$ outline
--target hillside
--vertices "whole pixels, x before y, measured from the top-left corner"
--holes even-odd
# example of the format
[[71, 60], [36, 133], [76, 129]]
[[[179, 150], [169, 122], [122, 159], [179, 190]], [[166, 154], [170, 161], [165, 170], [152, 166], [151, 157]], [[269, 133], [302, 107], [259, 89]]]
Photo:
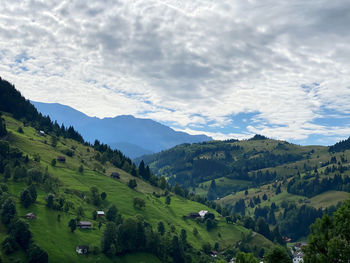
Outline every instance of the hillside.
[[[309, 232], [309, 226], [318, 218], [325, 214], [332, 214], [340, 204], [350, 196], [350, 173], [348, 140], [338, 143], [335, 147], [313, 146], [300, 146], [283, 141], [273, 140], [256, 134], [252, 139], [240, 141], [236, 140], [220, 141], [192, 144], [183, 144], [157, 154], [141, 157], [154, 173], [160, 176], [167, 176], [169, 184], [179, 184], [186, 187], [189, 191], [215, 202], [223, 215], [244, 216], [245, 226], [257, 231], [257, 223], [260, 217], [270, 225], [270, 229], [277, 227], [282, 235], [290, 237], [293, 241], [305, 239]], [[269, 231], [261, 234], [269, 237]], [[300, 222], [302, 216], [304, 220]]]
[[[190, 196], [179, 187], [171, 188], [164, 180], [146, 172], [148, 168], [138, 169], [121, 153], [97, 142], [93, 145], [86, 143], [73, 127], [65, 128], [51, 122], [50, 118], [44, 117], [7, 82], [2, 81], [0, 87], [1, 99], [6, 98], [19, 107], [8, 107], [8, 113], [2, 108], [0, 119], [0, 209], [0, 241], [2, 245], [1, 256], [3, 262], [48, 262], [44, 259], [47, 252], [50, 262], [190, 262], [206, 262], [210, 259], [209, 252], [214, 248], [230, 259], [241, 247], [258, 254], [260, 249], [272, 247], [272, 242], [262, 236], [243, 227], [242, 222], [230, 223], [212, 208], [207, 207], [212, 203], [190, 201], [196, 196]], [[208, 217], [192, 219], [187, 215], [202, 210], [209, 210]], [[87, 255], [78, 255], [74, 249], [80, 245], [88, 246], [91, 252]], [[73, 229], [75, 225], [82, 221], [92, 222], [92, 229]], [[96, 216], [96, 210], [105, 212], [106, 216], [101, 218]], [[32, 219], [25, 217], [29, 213], [34, 213], [36, 218]], [[32, 113], [28, 114], [18, 109], [30, 109]], [[43, 256], [39, 261], [32, 258]], [[12, 116], [15, 112], [18, 120]], [[179, 192], [181, 196], [173, 194]]]
[[[143, 159], [151, 168], [155, 174], [169, 177], [170, 182], [176, 182], [187, 187], [196, 187], [204, 182], [222, 177], [234, 180], [245, 180], [249, 181], [253, 184], [259, 184], [271, 181], [276, 178], [288, 176], [295, 174], [299, 171], [304, 171], [303, 164], [307, 159], [307, 165], [312, 166], [328, 159], [329, 154], [326, 147], [318, 146], [300, 146], [281, 141], [267, 139], [255, 139], [240, 141], [235, 140], [204, 142], [206, 143], [186, 144], [180, 145], [168, 150], [153, 155], [140, 157], [139, 160]], [[263, 172], [263, 175], [254, 174], [260, 171]], [[264, 173], [269, 170], [269, 174]], [[238, 181], [238, 185], [242, 185]]]
[[[165, 197], [152, 194], [154, 192], [161, 195], [164, 191], [145, 182], [137, 177], [137, 186], [134, 190], [127, 187], [126, 183], [132, 176], [108, 163], [105, 164], [105, 174], [94, 170], [96, 162], [94, 158], [95, 152], [93, 148], [82, 145], [72, 140], [60, 138], [55, 148], [48, 144], [52, 137], [48, 135], [40, 136], [36, 130], [30, 127], [24, 127], [22, 123], [7, 115], [3, 115], [8, 133], [6, 140], [10, 143], [11, 147], [15, 147], [21, 151], [24, 156], [28, 155], [29, 161], [28, 167], [34, 167], [45, 170], [60, 182], [55, 196], [62, 196], [74, 204], [72, 209], [67, 212], [51, 210], [45, 206], [45, 199], [48, 193], [43, 187], [38, 187], [38, 200], [26, 210], [19, 203], [19, 193], [26, 188], [26, 183], [22, 180], [15, 182], [11, 178], [7, 183], [11, 196], [15, 199], [19, 215], [23, 216], [29, 212], [34, 212], [38, 218], [34, 221], [25, 220], [30, 224], [30, 228], [38, 245], [49, 253], [50, 262], [61, 262], [68, 259], [72, 262], [82, 261], [93, 262], [110, 262], [101, 252], [96, 256], [90, 255], [86, 259], [76, 254], [75, 247], [80, 244], [86, 244], [99, 247], [105, 224], [101, 227], [101, 231], [97, 229], [98, 221], [92, 220], [92, 212], [98, 209], [106, 210], [111, 204], [115, 204], [122, 215], [126, 218], [139, 214], [148, 222], [155, 227], [159, 221], [164, 221], [166, 230], [170, 231], [170, 226], [175, 226], [175, 231], [186, 230], [188, 240], [196, 249], [200, 249], [203, 244], [208, 241], [212, 244], [219, 242], [221, 248], [226, 248], [235, 244], [247, 230], [237, 225], [227, 224], [214, 210], [210, 209], [217, 216], [219, 226], [208, 232], [205, 226], [189, 219], [185, 219], [181, 217], [195, 211], [208, 210], [206, 206], [172, 195], [170, 206], [164, 204]], [[83, 208], [83, 215], [82, 219], [92, 221], [94, 226], [94, 230], [78, 230], [72, 233], [68, 227], [68, 221], [75, 216], [79, 207]], [[92, 186], [97, 187], [100, 192], [105, 191], [108, 197], [97, 207], [81, 198], [81, 193], [88, 194]], [[66, 156], [66, 163], [59, 163], [53, 167], [50, 162], [67, 149], [75, 148], [73, 157]], [[136, 196], [146, 201], [146, 205], [144, 209], [133, 208], [133, 200]], [[121, 179], [116, 181], [108, 176], [112, 171], [120, 173]], [[128, 262], [128, 258], [137, 257], [137, 254], [121, 258], [122, 262]], [[78, 169], [83, 160], [84, 173], [79, 173]], [[40, 162], [32, 161], [36, 154], [40, 154]], [[192, 229], [196, 227], [200, 234], [194, 237]], [[7, 258], [9, 261], [22, 255], [16, 254]], [[23, 130], [23, 133], [16, 132], [20, 126]], [[3, 227], [1, 234], [3, 240], [5, 235]], [[61, 221], [56, 221], [59, 214]], [[155, 262], [151, 257], [149, 262]]]
[[135, 158], [147, 154], [158, 152], [175, 146], [179, 144], [201, 142], [211, 140], [211, 138], [204, 135], [192, 135], [182, 132], [175, 131], [168, 127], [152, 120], [136, 118], [130, 115], [120, 116], [112, 118], [102, 118], [90, 117], [70, 107], [56, 103], [43, 103], [32, 101], [33, 105], [44, 115], [48, 115], [52, 120], [56, 120], [60, 124], [67, 126], [72, 126], [83, 135], [84, 139], [92, 143], [97, 139], [111, 146], [112, 148], [121, 150], [123, 153], [131, 158]]

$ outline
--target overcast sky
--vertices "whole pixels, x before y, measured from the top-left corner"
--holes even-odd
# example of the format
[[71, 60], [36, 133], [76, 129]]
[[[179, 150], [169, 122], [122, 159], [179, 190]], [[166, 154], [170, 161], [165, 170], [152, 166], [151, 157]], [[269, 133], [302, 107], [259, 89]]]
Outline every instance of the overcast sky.
[[2, 0], [0, 7], [0, 76], [13, 83], [28, 99], [44, 102], [56, 102], [70, 106], [91, 116], [103, 117], [129, 114], [144, 118], [151, 118], [174, 128], [194, 134], [204, 133], [218, 139], [229, 138], [245, 138], [257, 133], [302, 144], [330, 144], [350, 136], [350, 0], [295, 0], [291, 1], [271, 0], [170, 0], [40, 1]]

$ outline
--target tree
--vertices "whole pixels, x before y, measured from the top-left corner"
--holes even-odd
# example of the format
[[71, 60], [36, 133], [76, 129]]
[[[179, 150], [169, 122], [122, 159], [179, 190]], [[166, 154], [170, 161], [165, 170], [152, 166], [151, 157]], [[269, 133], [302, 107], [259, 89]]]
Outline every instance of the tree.
[[7, 199], [6, 199], [2, 206], [1, 213], [1, 220], [4, 225], [8, 225], [11, 221], [16, 215], [17, 213], [16, 206], [13, 200], [9, 198]]
[[219, 250], [219, 243], [217, 242], [215, 242], [214, 246], [214, 250], [217, 250], [215, 251]]
[[143, 159], [140, 163], [138, 168], [140, 176], [143, 177], [145, 176], [145, 171], [146, 173], [145, 166]]
[[56, 136], [52, 136], [51, 139], [51, 143], [52, 147], [56, 147], [57, 146], [58, 138]]
[[[112, 256], [114, 255], [116, 251], [114, 246], [114, 251], [110, 251], [111, 246], [112, 246], [116, 239], [118, 230], [116, 224], [113, 222], [109, 222], [108, 224], [107, 222], [106, 228], [103, 234], [101, 241], [101, 248], [104, 253], [109, 254]], [[110, 252], [112, 253], [109, 253]]]
[[7, 133], [5, 122], [2, 118], [0, 114], [0, 137], [5, 136]]
[[282, 263], [292, 263], [292, 261], [287, 252], [286, 249], [280, 246], [275, 246], [273, 247], [267, 251], [264, 257], [264, 263], [266, 260], [266, 263], [277, 263], [275, 262]]
[[198, 236], [199, 233], [196, 227], [194, 227], [193, 230], [193, 234], [194, 236]]
[[37, 192], [35, 187], [33, 184], [29, 186], [28, 189], [28, 190], [30, 193], [32, 200], [33, 204], [36, 200], [37, 198]]
[[202, 245], [202, 249], [205, 254], [209, 254], [211, 250], [211, 246], [209, 242], [207, 242]]
[[165, 177], [162, 176], [159, 180], [159, 186], [163, 191], [166, 187], [167, 189], [167, 182], [165, 178]]
[[165, 199], [165, 203], [166, 205], [170, 205], [171, 201], [171, 199], [170, 195], [167, 195]]
[[163, 222], [161, 221], [159, 221], [157, 226], [157, 230], [160, 235], [163, 236], [165, 232], [165, 227]]
[[184, 246], [187, 242], [187, 233], [185, 229], [181, 229], [180, 235], [180, 239], [183, 245], [184, 243]]
[[140, 208], [140, 209], [144, 207], [145, 207], [146, 203], [144, 202], [146, 201], [140, 198], [136, 197], [133, 199], [133, 206], [136, 208]]
[[71, 219], [68, 224], [68, 225], [70, 228], [72, 233], [74, 233], [75, 229], [77, 228], [77, 224], [76, 219]]
[[47, 252], [35, 244], [31, 244], [28, 251], [28, 263], [47, 263], [48, 261], [48, 256]]
[[255, 258], [253, 254], [251, 253], [238, 252], [236, 255], [236, 261], [234, 262], [239, 263], [257, 263], [260, 261], [256, 258]]
[[4, 176], [5, 182], [9, 179], [11, 178], [11, 171], [9, 166], [8, 165], [5, 167]]
[[267, 200], [268, 198], [265, 192], [262, 198], [263, 200]]
[[95, 220], [97, 219], [97, 211], [94, 210], [92, 213], [92, 217], [94, 221]]
[[22, 127], [18, 127], [17, 132], [21, 133], [22, 135], [24, 132]]
[[269, 239], [271, 239], [271, 233], [268, 225], [264, 219], [265, 218], [259, 217], [256, 224], [256, 231], [264, 236]]
[[21, 191], [20, 198], [21, 204], [26, 208], [27, 208], [32, 204], [33, 200], [30, 194], [29, 189], [28, 191], [27, 189], [22, 192]]
[[180, 243], [178, 237], [179, 236], [174, 235], [172, 241], [171, 240], [170, 250], [170, 254], [173, 258], [174, 262], [181, 263], [185, 262], [184, 261], [184, 253], [183, 248]]
[[278, 186], [275, 193], [277, 195], [281, 193], [281, 185], [278, 185]]
[[46, 206], [49, 208], [53, 208], [54, 202], [54, 195], [52, 194], [48, 194], [46, 198], [46, 202], [47, 202]]
[[112, 222], [116, 220], [117, 215], [118, 211], [115, 205], [113, 205], [107, 210], [106, 214], [106, 218], [108, 221], [112, 221]]
[[13, 237], [9, 236], [5, 238], [2, 243], [2, 248], [5, 253], [6, 254], [10, 254], [16, 251], [18, 248], [19, 247], [17, 243]]
[[319, 262], [323, 263], [327, 262], [331, 263], [342, 262], [347, 262], [350, 258], [350, 200], [347, 200], [332, 216], [324, 215], [321, 219], [317, 219], [315, 223], [310, 226], [311, 233], [308, 237], [308, 244], [304, 251], [305, 255], [304, 262], [309, 263]]
[[130, 179], [128, 183], [128, 186], [132, 189], [136, 188], [137, 184], [136, 179]]
[[76, 212], [78, 217], [80, 218], [84, 216], [85, 215], [84, 210], [82, 206], [78, 206], [80, 207], [77, 207]]
[[11, 222], [9, 229], [9, 235], [15, 239], [16, 241], [22, 248], [27, 249], [28, 249], [29, 246], [32, 238], [32, 234], [29, 229], [29, 225], [23, 221], [18, 219], [13, 222]]
[[90, 190], [93, 203], [95, 206], [99, 206], [101, 203], [101, 194], [100, 196], [99, 191], [97, 187], [91, 187]]
[[104, 200], [105, 200], [107, 196], [106, 192], [102, 192], [101, 195], [101, 199]]

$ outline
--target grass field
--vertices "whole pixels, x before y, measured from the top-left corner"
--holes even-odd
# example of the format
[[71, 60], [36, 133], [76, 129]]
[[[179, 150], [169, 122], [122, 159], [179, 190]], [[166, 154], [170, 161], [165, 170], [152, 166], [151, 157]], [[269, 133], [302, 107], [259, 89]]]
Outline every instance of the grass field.
[[[221, 177], [216, 179], [215, 180], [217, 191], [222, 196], [224, 196], [241, 189], [244, 188], [251, 186], [251, 182], [246, 180], [244, 180], [230, 179], [225, 177]], [[202, 196], [206, 196], [211, 183], [211, 181], [207, 181], [202, 183], [195, 189], [195, 193]]]
[[339, 203], [337, 202], [341, 202], [349, 198], [350, 197], [350, 193], [339, 191], [328, 191], [326, 192], [321, 194], [314, 197], [310, 199], [310, 203], [313, 207], [318, 208], [324, 208], [332, 206], [330, 205], [335, 205], [335, 206]]
[[[221, 249], [231, 247], [241, 239], [241, 234], [248, 230], [237, 225], [228, 224], [213, 210], [201, 204], [173, 195], [169, 206], [165, 204], [165, 197], [156, 197], [152, 192], [163, 193], [160, 189], [150, 185], [138, 177], [135, 191], [125, 185], [132, 176], [108, 163], [101, 168], [99, 163], [95, 161], [93, 148], [82, 145], [72, 140], [60, 138], [55, 148], [50, 145], [51, 139], [50, 135], [40, 136], [32, 127], [23, 127], [24, 134], [17, 133], [17, 128], [24, 124], [5, 115], [7, 128], [10, 133], [7, 138], [11, 145], [18, 148], [32, 160], [35, 153], [40, 154], [40, 164], [30, 160], [30, 166], [39, 166], [43, 169], [47, 168], [48, 172], [58, 178], [61, 184], [58, 193], [74, 204], [74, 208], [67, 213], [46, 208], [45, 203], [46, 192], [42, 189], [38, 190], [37, 202], [25, 210], [19, 203], [19, 193], [27, 187], [23, 182], [15, 182], [11, 180], [7, 182], [9, 190], [17, 204], [18, 214], [22, 216], [29, 212], [34, 212], [37, 216], [36, 220], [27, 221], [37, 244], [49, 253], [50, 262], [114, 262], [157, 262], [156, 258], [152, 255], [139, 253], [129, 255], [111, 260], [102, 254], [85, 256], [77, 255], [74, 248], [78, 245], [100, 246], [100, 241], [105, 225], [99, 231], [96, 221], [92, 220], [92, 212], [100, 209], [106, 211], [111, 204], [115, 204], [125, 218], [140, 215], [155, 228], [159, 221], [164, 221], [167, 232], [171, 226], [175, 226], [177, 232], [184, 228], [187, 232], [187, 239], [197, 250], [206, 242], [213, 244], [218, 241]], [[218, 226], [212, 230], [208, 232], [203, 224], [199, 224], [190, 219], [183, 219], [183, 216], [191, 212], [197, 212], [201, 210], [209, 210], [215, 214], [218, 221]], [[83, 230], [77, 229], [73, 234], [68, 227], [69, 220], [76, 217], [76, 210], [80, 205], [83, 209], [85, 215], [82, 219], [93, 222], [93, 230]], [[79, 192], [88, 193], [91, 186], [96, 186], [99, 190], [107, 193], [107, 197], [100, 207], [96, 207], [86, 201], [75, 193]], [[66, 156], [66, 163], [58, 163], [55, 167], [51, 166], [51, 160], [62, 154], [67, 149], [73, 149], [74, 153], [72, 157]], [[142, 209], [133, 208], [133, 200], [136, 196], [146, 201], [146, 207]], [[17, 258], [23, 258], [24, 254], [20, 252], [13, 255], [3, 257], [5, 262], [13, 262]], [[122, 179], [116, 180], [108, 176], [113, 171], [118, 171]], [[4, 227], [0, 226], [0, 240], [4, 238], [6, 233]], [[193, 232], [194, 226], [198, 229], [199, 235], [194, 237]], [[84, 172], [79, 174], [78, 169], [80, 165], [84, 165]], [[257, 235], [254, 240], [261, 236]], [[60, 214], [60, 221], [57, 220]]]

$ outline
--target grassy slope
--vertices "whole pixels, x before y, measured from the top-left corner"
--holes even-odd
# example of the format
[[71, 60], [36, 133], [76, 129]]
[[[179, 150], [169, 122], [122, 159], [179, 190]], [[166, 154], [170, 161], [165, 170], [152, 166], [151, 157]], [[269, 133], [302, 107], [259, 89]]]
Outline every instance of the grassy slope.
[[311, 203], [310, 204], [316, 208], [323, 208], [328, 207], [332, 205], [337, 205], [338, 202], [348, 199], [350, 197], [350, 193], [339, 191], [328, 191], [326, 192], [321, 194], [314, 197], [310, 199]]
[[[8, 137], [12, 145], [17, 147], [32, 159], [34, 153], [39, 153], [41, 157], [40, 166], [48, 168], [48, 172], [59, 178], [62, 184], [60, 188], [60, 195], [67, 189], [88, 192], [91, 186], [97, 186], [99, 190], [107, 192], [107, 198], [100, 208], [106, 210], [110, 204], [114, 203], [125, 218], [140, 214], [155, 227], [159, 220], [165, 221], [167, 231], [173, 224], [179, 232], [183, 228], [187, 230], [188, 240], [195, 248], [200, 248], [203, 243], [208, 241], [213, 245], [217, 240], [222, 248], [230, 246], [240, 240], [241, 234], [247, 230], [237, 225], [227, 225], [224, 219], [218, 217], [217, 213], [213, 211], [219, 219], [218, 227], [208, 233], [203, 225], [198, 224], [191, 220], [183, 220], [182, 216], [192, 212], [208, 208], [201, 204], [189, 201], [176, 196], [172, 196], [171, 206], [165, 206], [163, 197], [158, 198], [150, 193], [155, 192], [161, 192], [161, 190], [150, 185], [137, 178], [138, 184], [136, 190], [129, 189], [125, 184], [132, 176], [113, 167], [107, 163], [105, 167], [106, 174], [97, 171], [93, 171], [93, 167], [98, 167], [93, 158], [94, 153], [92, 149], [71, 140], [61, 138], [56, 148], [49, 145], [51, 140], [50, 136], [39, 136], [33, 128], [24, 126], [24, 134], [17, 133], [17, 128], [23, 124], [7, 116], [3, 116], [6, 120], [7, 128], [11, 133]], [[19, 215], [23, 216], [28, 212], [34, 212], [37, 216], [37, 220], [29, 222], [34, 238], [39, 245], [49, 252], [50, 262], [76, 262], [80, 261], [93, 262], [111, 262], [102, 254], [87, 257], [76, 255], [75, 246], [85, 244], [95, 246], [99, 246], [104, 227], [98, 231], [97, 224], [91, 218], [91, 213], [98, 208], [85, 202], [77, 196], [72, 194], [65, 194], [66, 198], [74, 203], [75, 207], [82, 206], [86, 215], [83, 219], [92, 221], [95, 229], [89, 230], [77, 230], [72, 234], [67, 226], [70, 219], [75, 217], [75, 209], [71, 210], [67, 213], [50, 210], [45, 207], [45, 192], [39, 191], [37, 202], [28, 209], [23, 209], [19, 203], [17, 206]], [[55, 168], [50, 165], [51, 160], [62, 154], [62, 150], [71, 148], [73, 145], [76, 149], [73, 157], [66, 157], [67, 160], [65, 164], [58, 163]], [[141, 259], [145, 262], [157, 262], [151, 255], [134, 254], [118, 259], [118, 262], [137, 262]], [[11, 179], [8, 183], [10, 191], [18, 202], [19, 193], [26, 187], [23, 183], [14, 183]], [[132, 204], [134, 196], [142, 198], [146, 201], [146, 208], [141, 210], [134, 208]], [[121, 173], [121, 180], [116, 180], [105, 176], [116, 170]], [[82, 175], [76, 171], [81, 164], [84, 159], [84, 171]], [[195, 237], [192, 232], [194, 226], [199, 230], [199, 237]], [[1, 228], [0, 237], [4, 238], [4, 229]], [[57, 214], [61, 214], [61, 222], [57, 221]], [[7, 258], [7, 262], [11, 262], [11, 258]], [[221, 233], [221, 239], [217, 236]]]
[[[301, 146], [293, 144], [289, 144], [282, 141], [268, 139], [266, 140], [246, 140], [235, 142], [226, 142], [233, 146], [237, 145], [243, 148], [243, 152], [247, 154], [254, 151], [259, 152], [269, 151], [277, 155], [286, 153], [286, 151], [291, 154], [302, 154], [305, 158], [299, 161], [283, 164], [278, 166], [261, 169], [262, 172], [268, 171], [271, 172], [276, 172], [279, 178], [279, 183], [282, 183], [282, 178], [288, 178], [296, 174], [299, 170], [302, 177], [306, 175], [304, 167], [313, 167], [317, 166], [321, 178], [329, 176], [333, 176], [333, 174], [325, 175], [323, 173], [326, 167], [321, 167], [321, 164], [330, 161], [331, 157], [335, 156], [339, 162], [341, 155], [350, 161], [350, 150], [332, 154], [328, 152], [328, 147], [322, 146]], [[260, 195], [260, 199], [265, 192], [268, 196], [269, 200], [262, 202], [261, 206], [270, 205], [272, 201], [278, 204], [284, 200], [302, 203], [307, 198], [303, 196], [294, 195], [286, 192], [286, 182], [282, 187], [282, 194], [275, 196], [275, 190], [270, 182], [257, 188], [249, 188], [249, 196], [245, 196], [243, 190], [234, 194], [229, 194], [217, 202], [224, 204], [232, 204], [241, 198], [248, 200], [254, 196]], [[238, 187], [250, 186], [251, 182], [243, 180], [232, 180], [224, 177], [220, 177], [215, 180], [218, 189], [225, 187], [224, 193], [230, 193], [229, 189], [230, 185], [233, 193]], [[328, 206], [335, 204], [339, 201], [344, 200], [349, 196], [341, 192], [333, 195], [329, 202], [325, 202], [319, 203], [324, 193], [313, 198], [315, 200], [309, 204], [317, 208]], [[199, 155], [198, 158], [220, 158], [222, 154], [220, 148], [223, 142], [219, 141], [213, 141], [206, 144], [213, 148], [218, 150], [213, 152]], [[195, 189], [195, 193], [206, 197], [211, 180], [200, 183]], [[193, 151], [200, 144], [191, 144], [193, 145], [178, 146], [168, 151], [173, 151], [177, 148], [187, 152]], [[234, 158], [240, 158], [238, 153], [234, 151], [232, 153]], [[344, 175], [350, 175], [350, 170], [344, 173]], [[159, 153], [159, 158], [161, 158], [163, 153]], [[259, 154], [255, 156], [250, 156], [249, 158], [257, 157]], [[349, 162], [342, 165], [348, 166]], [[154, 166], [154, 161], [151, 165]], [[331, 167], [333, 163], [328, 166]]]

